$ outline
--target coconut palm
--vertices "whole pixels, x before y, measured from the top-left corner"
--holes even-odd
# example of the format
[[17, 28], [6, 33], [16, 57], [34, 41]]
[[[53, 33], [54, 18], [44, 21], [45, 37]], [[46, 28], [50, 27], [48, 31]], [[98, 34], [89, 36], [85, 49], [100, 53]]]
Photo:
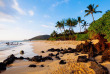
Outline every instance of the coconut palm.
[[62, 28], [64, 28], [64, 25], [59, 21], [57, 22], [55, 27], [59, 28], [62, 34]]
[[65, 32], [65, 20], [63, 20], [59, 23], [61, 23], [62, 27], [64, 30]]
[[85, 31], [86, 30], [86, 26], [89, 26], [86, 24], [88, 24], [85, 20], [82, 26], [82, 29], [83, 27]]
[[69, 31], [72, 30], [73, 32], [73, 26], [74, 28], [77, 24], [77, 20], [72, 18], [68, 18], [66, 21], [66, 25], [69, 26]]
[[81, 16], [80, 18], [79, 16], [77, 22], [79, 23], [80, 31], [81, 33], [81, 28], [80, 23], [83, 23], [81, 22], [85, 20], [81, 20]]
[[89, 4], [91, 5], [87, 6], [88, 10], [85, 10], [85, 13], [88, 13], [84, 16], [86, 16], [90, 14], [92, 15], [93, 20], [94, 22], [94, 18], [93, 13], [102, 13], [102, 11], [96, 11], [97, 7], [99, 7], [99, 5], [96, 5], [94, 8], [94, 4]]

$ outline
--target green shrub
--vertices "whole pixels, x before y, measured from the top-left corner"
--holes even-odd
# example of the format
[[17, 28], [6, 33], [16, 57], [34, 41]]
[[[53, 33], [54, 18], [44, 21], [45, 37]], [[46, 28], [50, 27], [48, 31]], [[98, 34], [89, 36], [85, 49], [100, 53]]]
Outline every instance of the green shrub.
[[89, 39], [89, 38], [88, 34], [76, 34], [76, 40], [79, 40], [77, 41], [82, 40], [80, 41], [85, 40]]
[[[89, 26], [88, 30], [96, 33], [97, 34], [101, 34], [105, 35], [105, 37], [109, 42], [110, 40], [110, 11], [109, 11], [106, 13], [100, 18], [94, 22], [90, 24], [90, 28]], [[91, 33], [90, 32], [90, 34], [91, 34]]]

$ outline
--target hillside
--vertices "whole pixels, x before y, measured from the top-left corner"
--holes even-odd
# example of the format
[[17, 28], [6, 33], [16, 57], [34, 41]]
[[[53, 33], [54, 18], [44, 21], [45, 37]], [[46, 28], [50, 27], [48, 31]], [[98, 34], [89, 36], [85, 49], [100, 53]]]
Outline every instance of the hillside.
[[35, 37], [34, 37], [28, 40], [46, 40], [51, 36], [49, 35], [40, 35]]

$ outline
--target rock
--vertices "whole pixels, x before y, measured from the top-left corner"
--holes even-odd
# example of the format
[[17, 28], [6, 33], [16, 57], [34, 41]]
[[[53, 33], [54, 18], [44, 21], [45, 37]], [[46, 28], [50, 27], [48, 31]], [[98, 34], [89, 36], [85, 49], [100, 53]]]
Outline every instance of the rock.
[[103, 63], [105, 61], [110, 61], [110, 50], [107, 50], [103, 52], [105, 53], [102, 54], [102, 58], [101, 58]]
[[45, 60], [53, 60], [52, 57], [47, 56], [42, 58]]
[[65, 64], [67, 63], [63, 60], [62, 60], [58, 63], [61, 64]]
[[44, 65], [40, 65], [40, 67], [44, 67]]
[[1, 62], [0, 63], [0, 71], [5, 70], [6, 70], [6, 64]]
[[90, 68], [94, 70], [95, 72], [95, 74], [109, 74], [108, 70], [106, 70], [108, 69], [103, 66], [99, 64], [95, 61], [92, 61], [90, 62], [91, 64]]
[[8, 65], [14, 62], [16, 58], [13, 54], [11, 55], [6, 59], [2, 62], [7, 65]]
[[51, 57], [56, 55], [52, 54], [54, 53], [51, 53], [47, 56], [51, 56]]
[[75, 56], [79, 55], [76, 51], [75, 53]]
[[41, 53], [46, 53], [43, 51], [41, 51]]
[[78, 56], [77, 62], [87, 62], [88, 61], [87, 56]]
[[20, 54], [22, 54], [23, 56], [24, 52], [23, 49], [22, 51], [21, 49]]
[[53, 52], [55, 51], [54, 48], [52, 48], [50, 49], [47, 50]]
[[32, 64], [27, 67], [36, 67], [36, 65]]
[[62, 59], [58, 56], [54, 57], [59, 60]]
[[34, 56], [33, 58], [32, 56], [32, 61], [41, 62], [46, 60], [42, 59], [42, 56]]

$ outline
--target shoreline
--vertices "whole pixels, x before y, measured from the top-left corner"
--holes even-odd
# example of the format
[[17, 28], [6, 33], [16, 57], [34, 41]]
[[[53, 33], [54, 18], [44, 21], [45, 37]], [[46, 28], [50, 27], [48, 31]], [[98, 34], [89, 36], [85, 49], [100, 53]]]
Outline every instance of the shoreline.
[[[49, 60], [48, 60], [44, 62], [39, 62], [41, 63], [30, 61], [18, 60], [16, 61], [12, 64], [10, 65], [14, 68], [11, 68], [3, 72], [2, 74], [7, 74], [11, 73], [10, 74], [14, 72], [18, 72], [14, 74], [38, 74], [38, 73], [41, 74], [56, 74], [60, 73], [63, 74], [61, 73], [67, 71], [69, 72], [73, 70], [78, 71], [76, 70], [80, 70], [78, 72], [88, 73], [95, 74], [94, 70], [90, 68], [89, 69], [90, 63], [77, 63], [77, 60], [78, 56], [82, 56], [84, 55], [89, 56], [86, 54], [77, 53], [80, 55], [76, 56], [75, 53], [66, 53], [68, 54], [61, 55], [59, 56], [63, 56], [61, 58], [62, 60], [66, 60], [67, 64], [63, 65], [61, 65], [59, 64], [60, 60], [55, 59], [57, 58], [52, 58], [54, 59], [53, 61]], [[56, 54], [56, 52], [47, 52], [48, 49], [53, 48], [62, 48], [62, 49], [70, 47], [72, 48], [76, 48], [76, 45], [80, 44], [85, 41], [30, 41], [34, 44], [30, 44], [33, 46], [33, 52], [39, 54], [37, 55], [41, 55], [45, 57], [46, 56], [50, 53]], [[34, 64], [38, 66], [34, 68], [27, 67], [31, 64]], [[40, 65], [44, 65], [44, 67], [40, 67]], [[41, 51], [43, 51], [46, 53], [41, 53]], [[99, 61], [99, 59], [97, 56], [97, 60]], [[68, 67], [70, 69], [68, 69], [64, 67]], [[106, 65], [106, 64], [107, 63], [103, 64]], [[108, 64], [110, 64], [109, 62]], [[22, 67], [21, 65], [22, 63]]]

